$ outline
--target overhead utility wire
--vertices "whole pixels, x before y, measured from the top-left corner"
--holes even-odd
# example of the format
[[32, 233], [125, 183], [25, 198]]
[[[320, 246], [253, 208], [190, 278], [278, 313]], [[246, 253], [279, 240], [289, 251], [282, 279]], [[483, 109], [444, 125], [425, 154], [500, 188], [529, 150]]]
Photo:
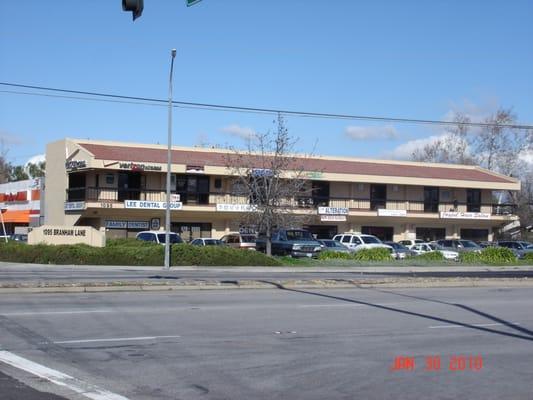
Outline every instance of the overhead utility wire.
[[[202, 103], [178, 101], [172, 101], [175, 106], [227, 111], [235, 111], [257, 113], [282, 114], [303, 117], [326, 118], [337, 119], [364, 120], [378, 122], [389, 122], [419, 124], [448, 125], [456, 126], [458, 125], [478, 127], [502, 127], [527, 130], [533, 129], [533, 125], [517, 124], [497, 124], [478, 122], [461, 122], [421, 119], [399, 118], [389, 117], [356, 115], [299, 111], [277, 109], [235, 106], [219, 104]], [[140, 101], [147, 102], [163, 103], [167, 104], [168, 100], [153, 98], [121, 95], [97, 92], [93, 92], [28, 85], [5, 82], [0, 82], [0, 85], [30, 89], [74, 94], [81, 95], [104, 97], [108, 98]]]

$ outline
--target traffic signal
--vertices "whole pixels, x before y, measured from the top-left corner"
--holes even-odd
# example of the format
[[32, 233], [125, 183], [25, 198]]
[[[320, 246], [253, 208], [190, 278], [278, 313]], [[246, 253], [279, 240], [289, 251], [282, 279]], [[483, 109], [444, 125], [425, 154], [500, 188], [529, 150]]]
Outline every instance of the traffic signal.
[[133, 19], [134, 20], [142, 15], [142, 12], [144, 7], [143, 0], [122, 0], [122, 9], [125, 11], [132, 11]]

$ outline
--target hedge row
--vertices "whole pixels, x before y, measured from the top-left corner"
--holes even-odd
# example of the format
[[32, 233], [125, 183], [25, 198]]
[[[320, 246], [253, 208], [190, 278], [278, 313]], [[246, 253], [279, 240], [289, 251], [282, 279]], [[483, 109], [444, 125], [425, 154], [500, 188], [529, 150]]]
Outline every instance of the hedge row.
[[487, 247], [479, 253], [473, 252], [462, 252], [459, 257], [459, 261], [466, 263], [472, 263], [495, 264], [504, 264], [513, 263], [516, 261], [516, 257], [510, 249], [502, 247]]
[[373, 249], [364, 249], [357, 252], [351, 253], [328, 251], [324, 251], [319, 254], [319, 259], [323, 260], [334, 259], [344, 259], [362, 261], [387, 261], [392, 260], [390, 253], [387, 249], [381, 248], [375, 248]]
[[[97, 265], [159, 266], [164, 264], [164, 246], [133, 240], [110, 240], [106, 246], [102, 248], [92, 247], [80, 244], [76, 245], [29, 245], [12, 242], [0, 244], [0, 261], [26, 263], [52, 264]], [[212, 246], [203, 247], [184, 244], [172, 245], [171, 264], [175, 266], [197, 265], [202, 266], [277, 266], [282, 264], [277, 260], [258, 252], [235, 249], [230, 247]]]

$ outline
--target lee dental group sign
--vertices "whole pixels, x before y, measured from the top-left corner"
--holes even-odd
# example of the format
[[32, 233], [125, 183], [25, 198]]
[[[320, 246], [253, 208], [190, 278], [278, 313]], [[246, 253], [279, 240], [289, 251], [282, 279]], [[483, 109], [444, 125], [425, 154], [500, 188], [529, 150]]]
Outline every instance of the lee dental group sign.
[[[131, 209], [139, 209], [160, 210], [166, 210], [167, 203], [165, 202], [137, 201], [139, 200], [126, 200], [124, 203], [124, 208]], [[170, 210], [182, 210], [182, 202], [170, 202]]]

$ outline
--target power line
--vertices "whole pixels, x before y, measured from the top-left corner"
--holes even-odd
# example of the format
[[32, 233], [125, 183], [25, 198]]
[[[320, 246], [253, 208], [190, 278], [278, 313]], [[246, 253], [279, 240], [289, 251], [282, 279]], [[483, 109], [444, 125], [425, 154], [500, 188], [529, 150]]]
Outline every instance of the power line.
[[[240, 106], [234, 106], [221, 104], [199, 103], [195, 102], [173, 101], [173, 104], [178, 107], [210, 110], [240, 112], [263, 114], [279, 114], [302, 117], [354, 120], [363, 120], [377, 122], [389, 122], [413, 124], [427, 124], [432, 125], [455, 126], [459, 125], [477, 127], [500, 127], [527, 130], [533, 129], [533, 125], [519, 124], [497, 124], [478, 122], [463, 122], [459, 123], [451, 121], [447, 121], [423, 119], [403, 118], [358, 115], [314, 112]], [[0, 82], [0, 85], [6, 86], [45, 91], [52, 92], [65, 93], [88, 96], [102, 97], [108, 99], [116, 99], [107, 101], [114, 102], [148, 105], [155, 105], [149, 103], [159, 103], [168, 104], [168, 100], [155, 98], [122, 95], [106, 93], [85, 91], [19, 84], [6, 82]], [[49, 97], [57, 97], [81, 100], [105, 101], [107, 100], [82, 97], [51, 95], [46, 95]], [[2, 91], [8, 93], [30, 95], [45, 95], [36, 93], [9, 91]]]

